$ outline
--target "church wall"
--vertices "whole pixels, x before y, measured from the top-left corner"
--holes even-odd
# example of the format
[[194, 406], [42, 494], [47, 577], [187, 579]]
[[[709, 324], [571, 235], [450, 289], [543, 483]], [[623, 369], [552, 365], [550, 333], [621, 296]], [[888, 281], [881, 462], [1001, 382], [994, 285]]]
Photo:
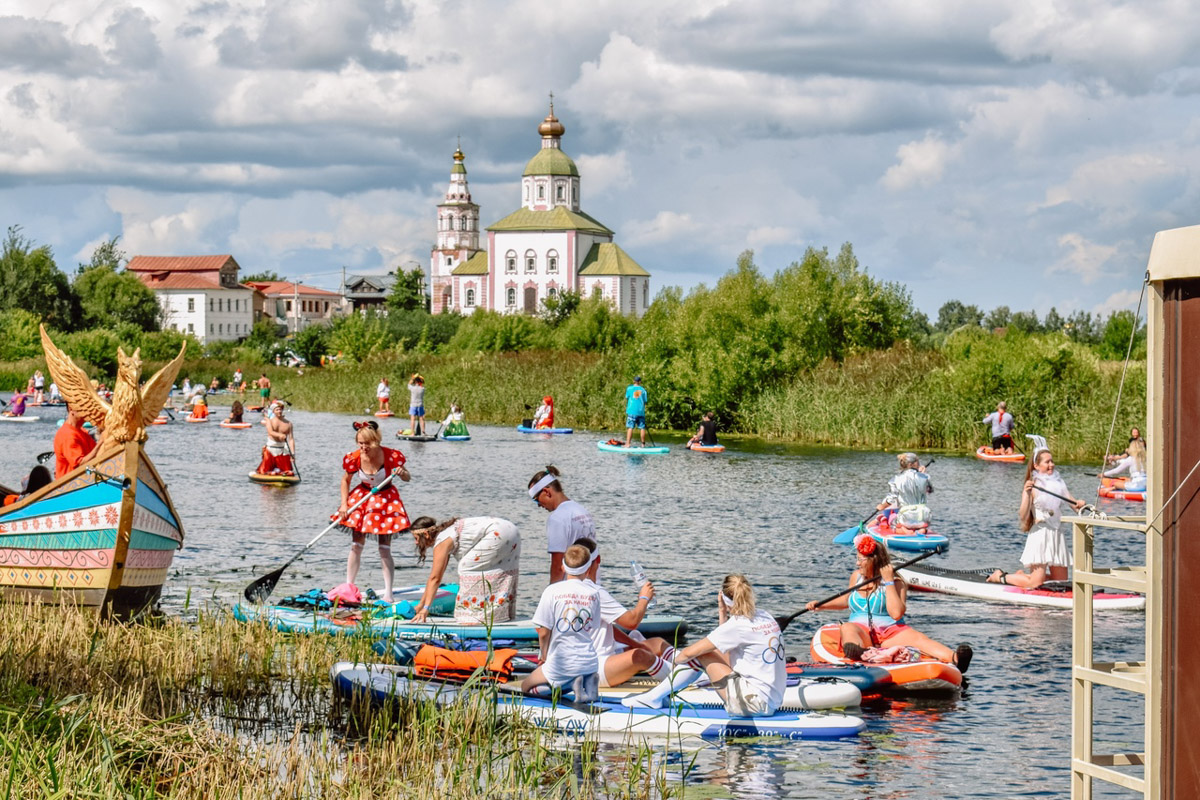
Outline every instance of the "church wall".
[[[490, 274], [493, 286], [492, 307], [505, 313], [521, 313], [526, 311], [526, 289], [533, 289], [535, 311], [553, 288], [556, 293], [568, 287], [570, 243], [572, 232], [558, 231], [534, 232], [494, 232], [490, 251]], [[509, 272], [507, 262], [510, 252], [515, 260], [515, 272]], [[526, 260], [532, 256], [534, 262], [533, 271], [529, 271]], [[550, 271], [550, 258], [556, 259], [555, 272]]]

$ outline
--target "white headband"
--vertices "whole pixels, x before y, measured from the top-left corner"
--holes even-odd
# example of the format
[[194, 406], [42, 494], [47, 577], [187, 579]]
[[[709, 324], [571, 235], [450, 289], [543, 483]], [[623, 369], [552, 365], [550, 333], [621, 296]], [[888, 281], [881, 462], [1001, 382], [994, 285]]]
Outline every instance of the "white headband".
[[732, 607], [733, 603], [734, 603], [733, 599], [721, 592], [720, 596], [721, 598], [727, 606]]
[[571, 567], [564, 564], [563, 568], [565, 573], [572, 576], [577, 576], [585, 574], [593, 564], [597, 556], [597, 552], [592, 552], [588, 560], [583, 564], [577, 567]]
[[531, 499], [536, 499], [538, 495], [542, 491], [548, 486], [556, 481], [560, 477], [548, 472], [527, 491]]

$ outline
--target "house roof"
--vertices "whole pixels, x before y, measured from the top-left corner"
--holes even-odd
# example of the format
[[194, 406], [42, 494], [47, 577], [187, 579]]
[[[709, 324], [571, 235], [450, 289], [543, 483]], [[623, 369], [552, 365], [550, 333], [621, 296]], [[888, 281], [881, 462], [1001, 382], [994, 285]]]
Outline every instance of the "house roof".
[[341, 294], [309, 286], [285, 281], [252, 281], [241, 284], [254, 289], [269, 297], [291, 297], [296, 295], [310, 297], [316, 296], [324, 298], [340, 298]]
[[595, 219], [582, 212], [575, 212], [564, 206], [557, 206], [551, 210], [539, 211], [522, 208], [510, 214], [487, 228], [488, 231], [578, 231], [612, 236], [613, 232]]
[[487, 252], [482, 250], [475, 253], [468, 259], [456, 267], [452, 272], [453, 275], [487, 275], [489, 270], [488, 267], [488, 256]]
[[226, 254], [224, 255], [198, 256], [134, 256], [126, 266], [127, 270], [135, 272], [202, 272], [219, 271], [227, 264], [231, 262], [236, 269], [240, 268], [233, 256]]
[[523, 176], [550, 175], [562, 175], [578, 177], [579, 173], [575, 163], [567, 154], [557, 147], [545, 147], [530, 159], [525, 168]]
[[[348, 294], [354, 291], [353, 287], [357, 287], [361, 284], [366, 284], [366, 286], [379, 292], [384, 292], [389, 289], [394, 285], [396, 279], [394, 275], [389, 274], [387, 275], [352, 275], [347, 277], [345, 284]], [[363, 291], [359, 288], [358, 292]]]
[[649, 277], [649, 273], [616, 244], [611, 243], [596, 243], [590, 249], [582, 264], [578, 274], [582, 276], [603, 275], [634, 276]]
[[251, 287], [239, 285], [233, 286], [222, 286], [216, 281], [198, 274], [161, 272], [155, 273], [140, 272], [136, 275], [150, 290], [211, 290], [234, 291], [254, 291]]

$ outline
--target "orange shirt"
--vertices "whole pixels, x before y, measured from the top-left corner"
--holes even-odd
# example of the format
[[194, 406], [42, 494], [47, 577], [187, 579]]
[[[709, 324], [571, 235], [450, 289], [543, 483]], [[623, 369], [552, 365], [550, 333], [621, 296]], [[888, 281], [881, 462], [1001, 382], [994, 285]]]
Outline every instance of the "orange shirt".
[[55, 436], [53, 444], [56, 460], [56, 479], [60, 478], [83, 462], [86, 457], [96, 448], [96, 441], [80, 427], [64, 423]]

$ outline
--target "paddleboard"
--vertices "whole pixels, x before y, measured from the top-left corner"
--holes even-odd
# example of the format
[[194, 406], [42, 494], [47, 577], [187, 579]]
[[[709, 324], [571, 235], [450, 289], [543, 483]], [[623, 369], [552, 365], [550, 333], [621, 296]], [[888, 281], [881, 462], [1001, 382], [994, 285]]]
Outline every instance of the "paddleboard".
[[983, 460], [1010, 463], [1023, 463], [1025, 460], [1025, 455], [1019, 452], [1015, 452], [1011, 454], [995, 453], [990, 446], [981, 446], [976, 451], [976, 457]]
[[[361, 629], [357, 620], [347, 624], [344, 620], [331, 618], [328, 613], [280, 606], [256, 606], [242, 603], [234, 608], [235, 617], [243, 621], [262, 619], [271, 627], [281, 631], [307, 633], [313, 632], [363, 634], [379, 638], [387, 637], [415, 641], [448, 640], [487, 640], [488, 628], [482, 625], [457, 623], [452, 616], [453, 603], [440, 615], [431, 616], [429, 622], [417, 623], [391, 618]], [[646, 637], [660, 636], [670, 641], [684, 638], [688, 624], [679, 616], [647, 616], [637, 628]], [[492, 624], [491, 629], [492, 640], [510, 640], [523, 643], [538, 642], [537, 630], [530, 618]]]
[[[898, 574], [915, 590], [970, 597], [982, 600], [1043, 607], [1072, 609], [1073, 605], [1073, 594], [1070, 581], [1049, 582], [1035, 589], [987, 582], [987, 578], [995, 569], [957, 570], [923, 565], [902, 568]], [[1145, 608], [1145, 597], [1139, 594], [1099, 590], [1093, 593], [1094, 608], [1098, 610], [1139, 610]]]
[[41, 417], [34, 415], [15, 416], [5, 415], [0, 415], [0, 421], [7, 422], [13, 422], [26, 423], [37, 422]]
[[1101, 487], [1098, 491], [1098, 495], [1103, 498], [1123, 500], [1133, 502], [1145, 502], [1145, 491], [1137, 491], [1118, 489], [1106, 487]]
[[573, 434], [573, 428], [533, 428], [522, 425], [516, 426], [517, 432], [527, 434]]
[[721, 453], [725, 452], [725, 446], [720, 444], [714, 445], [690, 444], [685, 446], [686, 448], [695, 452], [714, 453]]
[[244, 422], [238, 423], [223, 421], [219, 423], [220, 427], [234, 429], [248, 429], [254, 426], [250, 423]]
[[[962, 674], [955, 665], [926, 657], [921, 661], [905, 663], [870, 663], [869, 666], [886, 670], [892, 678], [892, 684], [885, 689], [886, 694], [950, 694], [959, 692], [963, 682]], [[840, 623], [830, 623], [818, 629], [814, 634], [810, 647], [810, 653], [814, 660], [833, 664], [850, 663], [843, 655], [840, 646]]]
[[185, 422], [192, 423], [207, 423], [210, 421], [209, 417], [194, 417], [190, 414], [184, 417]]
[[249, 472], [249, 479], [253, 482], [272, 485], [289, 486], [300, 483], [300, 477], [295, 475], [271, 474], [264, 474], [256, 472]]
[[855, 735], [866, 727], [861, 717], [829, 712], [781, 712], [765, 717], [732, 717], [722, 708], [699, 707], [677, 702], [660, 709], [631, 709], [604, 697], [591, 705], [524, 695], [513, 685], [472, 685], [466, 688], [461, 684], [409, 677], [406, 669], [389, 665], [369, 665], [341, 662], [331, 667], [331, 679], [338, 694], [353, 701], [366, 698], [375, 703], [386, 703], [398, 697], [425, 698], [443, 705], [476, 696], [480, 702], [494, 702], [500, 715], [524, 717], [539, 727], [578, 737], [601, 733], [617, 733], [639, 736], [684, 736], [714, 739], [769, 736], [793, 739], [830, 739]]
[[891, 551], [920, 552], [941, 548], [946, 550], [949, 546], [949, 539], [944, 535], [929, 531], [900, 534], [889, 526], [883, 526], [878, 517], [862, 528], [856, 526], [847, 529], [834, 537], [834, 543], [846, 545], [852, 544], [857, 536], [864, 531], [877, 541], [883, 542]]
[[656, 454], [665, 454], [669, 452], [669, 447], [665, 446], [650, 446], [642, 447], [635, 445], [628, 447], [621, 445], [612, 445], [603, 440], [597, 443], [598, 449], [602, 451], [619, 453], [636, 456]]
[[463, 435], [444, 435], [442, 438], [447, 441], [469, 441], [472, 437], [468, 434]]
[[170, 418], [163, 416], [158, 417], [149, 424], [154, 425], [162, 425], [170, 423]]
[[419, 434], [415, 435], [410, 433], [408, 429], [396, 432], [396, 438], [402, 440], [418, 442], [428, 442], [437, 441], [439, 437], [437, 435], [423, 434]]
[[374, 412], [374, 416], [383, 418], [390, 417], [394, 416], [394, 412], [388, 411], [378, 411]]

